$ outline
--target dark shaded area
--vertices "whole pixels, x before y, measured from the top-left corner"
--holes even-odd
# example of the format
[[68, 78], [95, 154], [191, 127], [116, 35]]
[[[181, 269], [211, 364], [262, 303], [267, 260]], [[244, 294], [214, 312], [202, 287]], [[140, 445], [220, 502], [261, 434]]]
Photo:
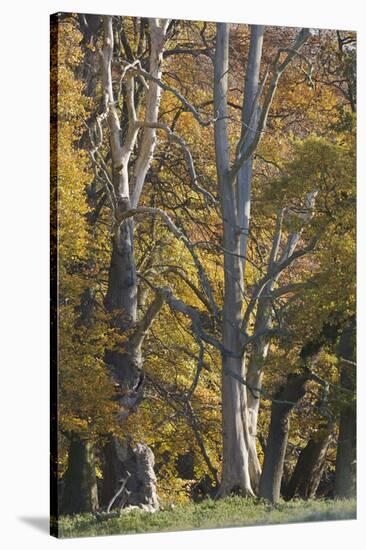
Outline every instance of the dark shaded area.
[[93, 445], [91, 441], [84, 439], [77, 434], [73, 433], [71, 439], [68, 455], [68, 467], [63, 478], [63, 485], [62, 498], [60, 504], [60, 513], [67, 514], [73, 514], [94, 511], [98, 510], [98, 496]]
[[336, 465], [335, 486], [334, 493], [336, 498], [348, 498], [356, 495], [356, 367], [353, 363], [355, 356], [356, 320], [353, 318], [347, 328], [343, 331], [339, 342], [338, 349], [339, 356], [345, 360], [340, 372], [340, 385], [347, 396], [347, 400], [343, 405], [341, 409], [339, 423], [339, 432], [337, 448]]
[[299, 496], [300, 498], [307, 499], [315, 497], [324, 472], [327, 451], [332, 438], [334, 423], [332, 421], [327, 425], [320, 426], [318, 431], [314, 433], [300, 453], [297, 462], [290, 480], [284, 492], [284, 496], [286, 500], [290, 500], [295, 496]]
[[312, 372], [305, 367], [300, 373], [292, 373], [287, 377], [287, 381], [285, 385], [281, 386], [275, 395], [271, 410], [271, 418], [265, 454], [261, 479], [260, 478], [259, 496], [267, 499], [274, 503], [278, 501], [280, 494], [281, 484], [288, 438], [290, 413], [298, 402], [305, 395], [306, 389], [306, 385], [310, 378]]

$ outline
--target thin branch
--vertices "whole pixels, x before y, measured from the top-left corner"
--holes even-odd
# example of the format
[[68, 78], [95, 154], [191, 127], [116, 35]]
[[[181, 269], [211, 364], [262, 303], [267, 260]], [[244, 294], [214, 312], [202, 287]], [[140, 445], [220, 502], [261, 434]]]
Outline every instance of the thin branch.
[[168, 125], [163, 123], [155, 123], [145, 122], [138, 125], [149, 128], [162, 129], [167, 133], [169, 141], [177, 143], [182, 149], [188, 168], [191, 180], [191, 185], [193, 189], [197, 192], [202, 194], [208, 201], [214, 205], [217, 205], [219, 202], [212, 194], [197, 183], [199, 177], [196, 172], [192, 155], [187, 144], [183, 138], [172, 131]]
[[243, 319], [241, 329], [244, 335], [245, 341], [247, 337], [247, 329], [250, 317], [256, 303], [267, 283], [290, 265], [296, 260], [313, 250], [317, 241], [316, 237], [310, 241], [308, 246], [304, 248], [292, 253], [288, 258], [280, 263], [276, 263], [272, 269], [261, 279], [257, 285], [253, 295], [246, 309]]
[[145, 79], [150, 80], [158, 85], [162, 89], [171, 93], [180, 101], [187, 111], [191, 112], [198, 123], [202, 126], [206, 127], [212, 124], [215, 120], [212, 118], [205, 120], [203, 119], [197, 110], [180, 92], [169, 85], [161, 81], [161, 79], [154, 76], [147, 71], [143, 69], [141, 65], [137, 68], [135, 65], [134, 67], [130, 66], [127, 70], [131, 70], [136, 74], [144, 77]]
[[196, 371], [194, 378], [190, 387], [187, 393], [187, 399], [190, 400], [198, 384], [200, 375], [203, 368], [204, 363], [203, 358], [204, 360], [204, 355], [205, 349], [203, 344], [201, 340], [197, 338], [197, 343], [199, 346], [199, 352]]
[[112, 507], [117, 498], [118, 498], [125, 488], [129, 478], [131, 477], [131, 475], [127, 470], [126, 475], [126, 477], [122, 482], [121, 486], [116, 493], [112, 498], [108, 505], [107, 509], [107, 513], [110, 513]]
[[131, 209], [123, 213], [119, 217], [119, 221], [120, 223], [130, 217], [140, 214], [147, 214], [155, 216], [160, 216], [170, 230], [178, 240], [182, 241], [190, 253], [195, 264], [202, 287], [207, 296], [210, 303], [212, 312], [215, 318], [218, 318], [218, 308], [214, 298], [213, 292], [205, 271], [196, 253], [192, 244], [186, 236], [174, 223], [167, 213], [159, 208], [142, 206], [140, 207]]

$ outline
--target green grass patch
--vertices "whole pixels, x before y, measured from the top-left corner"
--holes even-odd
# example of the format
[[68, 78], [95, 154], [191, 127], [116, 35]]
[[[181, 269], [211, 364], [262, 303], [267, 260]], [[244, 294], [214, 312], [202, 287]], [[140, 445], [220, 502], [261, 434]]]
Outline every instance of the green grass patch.
[[261, 500], [244, 499], [239, 497], [231, 497], [219, 501], [207, 500], [197, 504], [193, 503], [181, 504], [172, 509], [157, 512], [153, 514], [137, 510], [133, 510], [112, 518], [102, 514], [97, 517], [92, 514], [87, 514], [61, 517], [58, 524], [59, 536], [63, 538], [120, 534], [158, 532], [230, 527], [291, 523], [298, 522], [356, 519], [356, 500], [316, 500], [306, 501], [296, 500], [288, 502], [282, 502], [273, 506]]

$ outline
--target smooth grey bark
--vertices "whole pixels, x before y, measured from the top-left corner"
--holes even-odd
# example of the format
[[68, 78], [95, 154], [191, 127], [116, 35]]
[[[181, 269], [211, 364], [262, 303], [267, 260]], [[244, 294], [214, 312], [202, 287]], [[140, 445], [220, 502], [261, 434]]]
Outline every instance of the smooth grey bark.
[[339, 420], [339, 432], [337, 446], [336, 464], [335, 487], [334, 493], [336, 498], [347, 498], [354, 497], [356, 493], [356, 405], [355, 401], [356, 375], [356, 367], [354, 363], [355, 349], [355, 321], [353, 320], [350, 326], [345, 329], [341, 336], [338, 348], [338, 352], [341, 359], [345, 360], [343, 366], [341, 367], [340, 384], [348, 401], [342, 407]]
[[73, 514], [97, 511], [98, 505], [98, 497], [95, 466], [94, 451], [92, 442], [78, 434], [72, 433], [68, 455], [68, 466], [63, 479], [63, 485], [60, 509], [60, 514]]
[[[260, 392], [251, 392], [247, 390], [248, 421], [249, 425], [249, 451], [251, 480], [254, 491], [258, 494], [260, 477], [262, 471], [257, 451], [257, 432], [258, 418], [260, 403]], [[269, 337], [263, 336], [253, 345], [253, 349], [249, 357], [246, 377], [247, 381], [251, 388], [261, 388], [263, 377], [263, 367], [267, 356], [269, 344]], [[258, 306], [255, 325], [255, 330], [259, 330], [266, 326], [271, 327], [271, 317], [264, 318], [264, 314], [265, 308], [262, 309], [262, 301]]]
[[289, 417], [292, 410], [305, 394], [306, 386], [311, 372], [304, 368], [302, 373], [296, 374], [291, 373], [288, 377], [285, 385], [279, 389], [275, 395], [271, 410], [271, 418], [264, 459], [262, 475], [261, 476], [259, 490], [259, 496], [275, 503], [279, 500], [284, 465], [285, 455], [287, 446], [289, 427]]
[[[250, 478], [253, 477], [253, 486], [258, 485], [260, 467], [255, 448], [255, 438], [257, 403], [254, 408], [254, 426], [251, 437], [247, 391], [242, 382], [245, 378], [244, 352], [246, 333], [250, 312], [243, 317], [244, 291], [244, 277], [246, 265], [246, 253], [250, 215], [250, 190], [252, 166], [252, 157], [259, 143], [265, 127], [269, 110], [282, 74], [297, 54], [309, 35], [308, 29], [302, 29], [295, 40], [293, 48], [289, 50], [285, 59], [280, 64], [280, 53], [274, 62], [273, 75], [260, 109], [259, 101], [264, 85], [259, 86], [259, 73], [263, 34], [263, 27], [251, 27], [251, 40], [245, 87], [246, 96], [244, 100], [242, 114], [243, 131], [236, 148], [235, 159], [231, 166], [228, 133], [228, 117], [229, 25], [224, 23], [217, 24], [216, 49], [214, 63], [214, 110], [216, 167], [220, 198], [223, 227], [224, 269], [224, 287], [222, 337], [222, 407], [223, 429], [223, 463], [221, 484], [218, 496], [222, 496], [235, 491], [246, 496], [254, 494]], [[268, 277], [268, 284], [272, 284], [273, 277]], [[242, 330], [244, 322], [245, 335]]]
[[220, 193], [223, 224], [224, 268], [224, 293], [222, 338], [224, 348], [229, 351], [222, 354], [222, 411], [223, 433], [223, 465], [219, 497], [235, 492], [247, 496], [253, 495], [250, 482], [248, 455], [248, 435], [245, 386], [226, 372], [229, 370], [240, 376], [244, 377], [244, 366], [241, 348], [240, 326], [243, 301], [242, 280], [242, 267], [240, 257], [240, 233], [236, 230], [237, 220], [234, 180], [229, 177], [229, 153], [227, 108], [229, 24], [219, 23], [217, 27], [214, 85], [215, 131], [216, 165]]
[[[263, 42], [264, 26], [256, 25], [250, 25], [251, 33], [248, 60], [245, 77], [244, 98], [242, 113], [242, 142], [245, 134], [247, 140], [252, 140], [255, 136], [257, 129], [259, 84], [260, 68]], [[253, 166], [253, 153], [243, 164], [238, 172], [237, 179], [238, 222], [241, 229], [240, 248], [240, 253], [243, 258], [243, 264], [245, 264], [245, 258], [247, 251], [247, 246], [249, 233], [250, 217], [251, 191], [251, 185]]]
[[295, 467], [289, 482], [285, 490], [285, 497], [288, 501], [296, 496], [305, 499], [309, 499], [315, 497], [324, 471], [327, 452], [333, 436], [334, 426], [332, 422], [325, 425], [321, 426], [317, 432], [312, 435], [305, 447], [301, 450]]
[[[258, 103], [260, 68], [262, 53], [264, 26], [251, 25], [251, 34], [247, 66], [245, 76], [244, 99], [242, 113], [242, 141], [245, 134], [247, 140], [254, 139], [257, 129]], [[239, 170], [237, 177], [238, 222], [240, 229], [240, 254], [242, 258], [244, 273], [245, 269], [250, 225], [251, 187], [253, 164], [253, 154], [243, 164]], [[251, 393], [247, 391], [249, 434], [248, 444], [249, 448], [249, 465], [252, 489], [257, 493], [261, 469], [256, 449], [256, 439], [257, 417], [259, 405], [259, 399], [254, 399]], [[257, 380], [255, 380], [253, 387], [256, 387]], [[252, 385], [252, 381], [248, 379], [248, 383]]]

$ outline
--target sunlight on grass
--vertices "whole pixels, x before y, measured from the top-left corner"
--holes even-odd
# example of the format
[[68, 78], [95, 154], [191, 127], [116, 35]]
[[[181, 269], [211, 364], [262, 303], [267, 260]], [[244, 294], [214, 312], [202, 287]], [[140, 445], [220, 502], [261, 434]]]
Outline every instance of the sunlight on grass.
[[198, 504], [187, 504], [177, 505], [174, 509], [162, 511], [152, 514], [136, 510], [111, 518], [102, 514], [97, 517], [92, 514], [87, 514], [61, 517], [59, 524], [59, 536], [63, 538], [70, 537], [96, 536], [118, 534], [155, 532], [227, 527], [317, 521], [322, 521], [352, 519], [356, 519], [356, 500], [333, 501], [329, 500], [305, 501], [297, 500], [289, 502], [282, 502], [273, 506], [261, 500], [250, 500], [237, 497], [231, 497], [220, 501], [206, 500]]

